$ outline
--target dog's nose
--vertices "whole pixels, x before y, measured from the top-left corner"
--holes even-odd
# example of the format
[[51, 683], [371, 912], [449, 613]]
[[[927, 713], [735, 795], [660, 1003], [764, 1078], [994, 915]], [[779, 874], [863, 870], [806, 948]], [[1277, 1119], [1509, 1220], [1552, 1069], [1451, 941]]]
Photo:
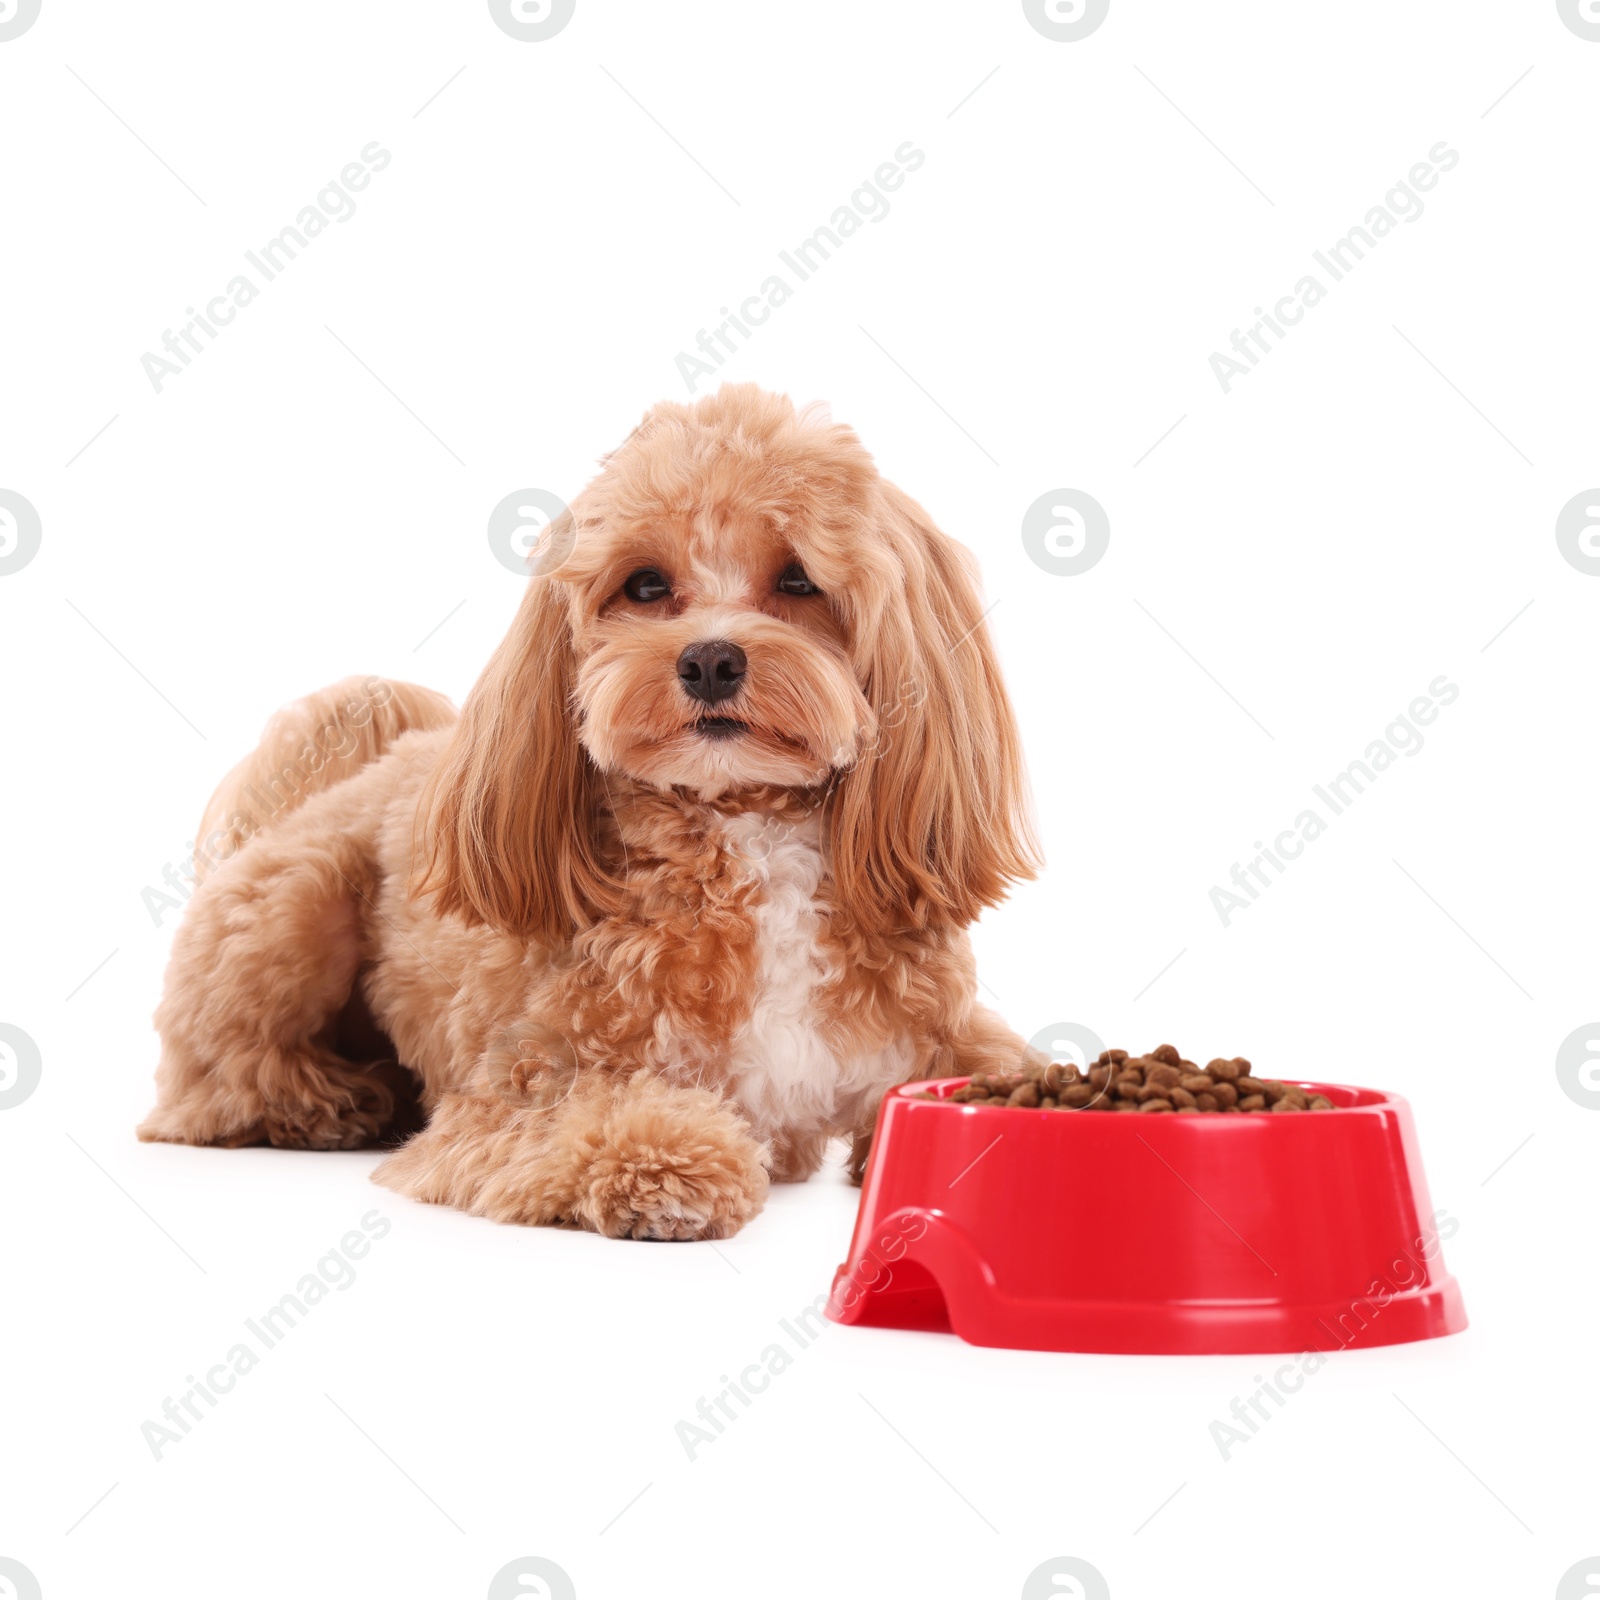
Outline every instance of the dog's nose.
[[684, 649], [677, 662], [677, 670], [681, 685], [690, 696], [708, 705], [718, 704], [735, 694], [747, 670], [746, 654], [738, 645], [726, 640], [713, 640], [690, 645]]

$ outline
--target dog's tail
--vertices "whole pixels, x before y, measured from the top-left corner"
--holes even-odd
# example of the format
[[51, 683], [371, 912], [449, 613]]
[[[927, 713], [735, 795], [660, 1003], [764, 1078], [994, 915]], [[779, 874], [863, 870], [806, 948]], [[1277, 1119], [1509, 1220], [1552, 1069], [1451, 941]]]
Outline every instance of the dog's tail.
[[194, 863], [196, 881], [238, 852], [249, 840], [318, 793], [332, 787], [383, 755], [404, 732], [445, 727], [456, 721], [456, 710], [445, 696], [414, 684], [374, 677], [352, 677], [301, 698], [277, 712], [267, 724], [258, 747], [226, 775], [207, 804], [195, 842]]

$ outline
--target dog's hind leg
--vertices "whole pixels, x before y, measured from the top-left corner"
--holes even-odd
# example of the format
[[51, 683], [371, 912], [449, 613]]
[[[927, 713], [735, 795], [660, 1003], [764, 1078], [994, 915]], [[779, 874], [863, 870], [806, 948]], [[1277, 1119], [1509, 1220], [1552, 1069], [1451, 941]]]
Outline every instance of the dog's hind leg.
[[301, 1148], [351, 1148], [377, 1142], [394, 1109], [395, 1095], [384, 1075], [342, 1058], [334, 1048], [338, 1019], [351, 995], [364, 954], [364, 914], [374, 875], [368, 844], [343, 826], [349, 813], [336, 792], [317, 797], [268, 834], [258, 838], [198, 887], [177, 932], [156, 1022], [162, 1039], [158, 1105], [138, 1131], [144, 1140], [220, 1145], [264, 1143]]

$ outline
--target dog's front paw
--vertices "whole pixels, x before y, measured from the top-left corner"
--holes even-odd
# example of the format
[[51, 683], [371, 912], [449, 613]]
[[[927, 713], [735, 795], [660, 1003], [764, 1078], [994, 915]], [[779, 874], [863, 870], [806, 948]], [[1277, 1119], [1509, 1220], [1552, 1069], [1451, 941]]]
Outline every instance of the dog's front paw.
[[609, 1237], [668, 1240], [718, 1239], [730, 1236], [760, 1210], [770, 1184], [761, 1149], [741, 1117], [715, 1095], [637, 1079], [590, 1136], [579, 1181], [574, 1221]]

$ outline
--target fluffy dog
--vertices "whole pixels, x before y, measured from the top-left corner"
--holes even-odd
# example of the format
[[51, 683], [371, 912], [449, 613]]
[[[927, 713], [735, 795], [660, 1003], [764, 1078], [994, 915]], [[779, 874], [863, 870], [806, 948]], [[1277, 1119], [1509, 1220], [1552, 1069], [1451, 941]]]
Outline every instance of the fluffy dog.
[[445, 699], [409, 684], [354, 679], [287, 708], [212, 799], [198, 839], [198, 885], [176, 937], [160, 1009], [159, 1102], [139, 1136], [193, 1144], [349, 1148], [411, 1136], [374, 1173], [396, 1192], [510, 1223], [572, 1223], [613, 1237], [724, 1238], [759, 1211], [770, 1181], [801, 1181], [818, 1167], [830, 1135], [850, 1136], [859, 1179], [880, 1097], [897, 1082], [1015, 1065], [1025, 1044], [978, 1003], [966, 925], [1037, 866], [1019, 741], [965, 552], [878, 471], [853, 432], [814, 410], [743, 385], [652, 411], [543, 537], [517, 618], [457, 717]]

